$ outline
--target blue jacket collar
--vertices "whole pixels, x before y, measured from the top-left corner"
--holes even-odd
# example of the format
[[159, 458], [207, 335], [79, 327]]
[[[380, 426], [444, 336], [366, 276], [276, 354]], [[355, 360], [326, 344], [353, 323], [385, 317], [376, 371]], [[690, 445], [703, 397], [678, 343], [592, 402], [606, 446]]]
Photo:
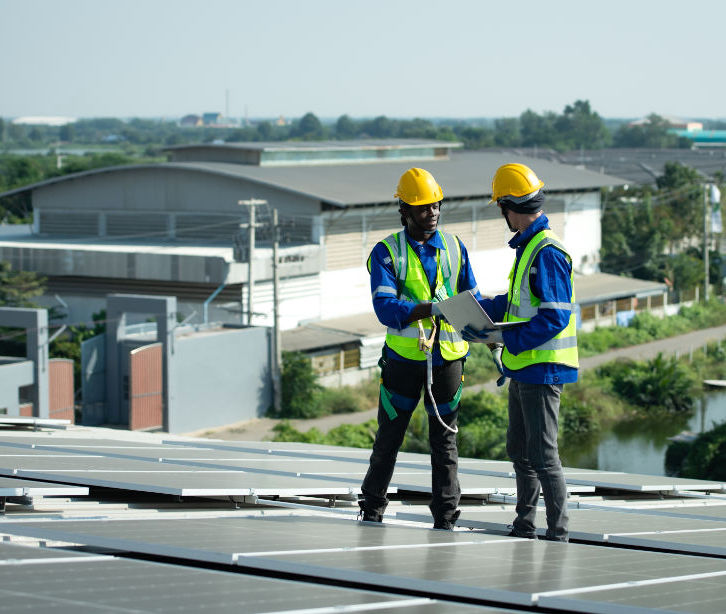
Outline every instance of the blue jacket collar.
[[[422, 245], [429, 245], [438, 249], [445, 249], [445, 246], [441, 237], [441, 232], [437, 229], [436, 233]], [[421, 245], [416, 240], [411, 237], [406, 228], [404, 228], [405, 235], [409, 243], [413, 246], [417, 245]]]
[[509, 242], [509, 246], [514, 249], [526, 245], [533, 236], [542, 230], [549, 228], [549, 222], [546, 215], [542, 214], [528, 227], [522, 232], [517, 232]]

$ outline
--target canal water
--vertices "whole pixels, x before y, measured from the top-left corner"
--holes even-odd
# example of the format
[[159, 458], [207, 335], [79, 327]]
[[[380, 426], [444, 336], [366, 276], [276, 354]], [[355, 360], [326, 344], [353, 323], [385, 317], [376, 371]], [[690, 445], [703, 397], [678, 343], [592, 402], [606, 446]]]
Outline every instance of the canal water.
[[726, 421], [726, 390], [706, 393], [689, 416], [669, 416], [651, 420], [640, 420], [618, 424], [610, 430], [570, 448], [563, 446], [561, 453], [563, 463], [567, 466], [613, 471], [620, 471], [656, 475], [665, 475], [665, 453], [671, 438], [683, 431], [690, 431], [697, 434], [711, 429], [716, 425]]

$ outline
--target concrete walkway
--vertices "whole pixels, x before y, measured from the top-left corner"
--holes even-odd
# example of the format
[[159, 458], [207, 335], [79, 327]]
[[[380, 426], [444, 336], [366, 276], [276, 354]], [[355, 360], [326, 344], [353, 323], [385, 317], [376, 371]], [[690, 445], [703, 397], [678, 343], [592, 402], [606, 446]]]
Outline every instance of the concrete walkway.
[[[619, 358], [629, 358], [637, 360], [652, 359], [660, 353], [667, 355], [681, 355], [689, 353], [708, 344], [726, 339], [726, 325], [712, 328], [700, 330], [640, 345], [614, 350], [590, 357], [580, 359], [580, 369], [584, 370], [593, 368]], [[230, 440], [264, 441], [271, 440], [274, 436], [272, 429], [280, 420], [261, 418], [237, 423], [214, 429], [210, 429], [188, 434], [194, 436]], [[307, 420], [291, 420], [291, 425], [298, 430], [305, 431], [315, 427], [323, 433], [342, 424], [360, 424], [376, 417], [377, 408], [361, 412], [333, 415]], [[497, 390], [495, 380], [487, 383], [467, 387], [467, 391], [474, 392], [484, 389], [493, 392]]]

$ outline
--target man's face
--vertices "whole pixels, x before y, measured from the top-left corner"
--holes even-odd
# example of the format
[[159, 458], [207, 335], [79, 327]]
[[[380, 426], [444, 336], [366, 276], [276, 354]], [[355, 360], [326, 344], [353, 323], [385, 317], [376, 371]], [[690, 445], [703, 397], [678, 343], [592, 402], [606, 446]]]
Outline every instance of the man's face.
[[509, 229], [512, 232], [517, 232], [517, 228], [513, 226], [511, 220], [510, 222], [510, 217], [511, 213], [506, 206], [504, 206], [499, 202], [497, 202], [497, 205], [500, 209], [500, 213], [505, 219]]
[[436, 230], [440, 213], [440, 203], [436, 202], [428, 205], [410, 206], [407, 211], [409, 232], [414, 236], [419, 235], [431, 236]]

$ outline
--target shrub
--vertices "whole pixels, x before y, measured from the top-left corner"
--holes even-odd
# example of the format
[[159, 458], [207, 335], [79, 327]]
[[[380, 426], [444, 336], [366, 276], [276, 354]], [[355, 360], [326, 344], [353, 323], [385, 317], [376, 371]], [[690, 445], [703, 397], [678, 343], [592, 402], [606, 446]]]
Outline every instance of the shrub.
[[594, 405], [585, 403], [569, 395], [565, 394], [561, 397], [560, 412], [560, 418], [559, 423], [561, 432], [565, 435], [582, 435], [598, 432], [601, 428], [600, 418]]
[[722, 481], [726, 480], [726, 422], [707, 432], [700, 434], [690, 446], [682, 465], [681, 477]]
[[613, 393], [647, 411], [660, 410], [667, 412], [683, 412], [692, 410], [695, 400], [698, 386], [695, 373], [691, 371], [675, 357], [664, 358], [660, 353], [655, 359], [643, 362], [628, 360], [618, 360], [607, 364], [600, 368], [600, 374], [610, 379]]
[[278, 416], [272, 417], [295, 418], [311, 418], [320, 416], [323, 412], [320, 402], [320, 393], [322, 388], [317, 382], [316, 375], [309, 360], [304, 354], [297, 352], [283, 352], [282, 357], [283, 361], [281, 377], [282, 397], [282, 407]]
[[495, 460], [506, 459], [506, 434], [508, 422], [508, 406], [506, 395], [502, 394], [495, 395], [485, 391], [463, 398], [459, 416], [460, 429], [458, 438], [460, 455], [475, 458], [483, 458]]
[[346, 386], [338, 388], [323, 388], [319, 393], [318, 401], [321, 407], [321, 413], [326, 415], [331, 414], [350, 413], [368, 409], [368, 407], [362, 407], [362, 397], [356, 394], [352, 388]]
[[467, 359], [465, 365], [465, 384], [469, 385], [483, 383], [496, 378], [499, 374], [492, 360], [490, 351], [486, 344], [470, 344], [470, 355]]
[[679, 441], [672, 441], [668, 446], [666, 452], [664, 465], [665, 465], [666, 474], [672, 476], [677, 476], [681, 474], [684, 461], [690, 450], [693, 442]]
[[283, 420], [272, 429], [275, 433], [273, 440], [283, 442], [298, 442], [352, 447], [371, 448], [377, 428], [377, 420], [370, 420], [362, 424], [353, 425], [345, 424], [332, 429], [327, 433], [323, 433], [316, 428], [312, 428], [305, 432], [298, 431], [288, 421]]
[[578, 333], [578, 346], [581, 356], [589, 356], [605, 352], [612, 349], [639, 344], [684, 333], [690, 331], [720, 325], [726, 323], [726, 305], [715, 298], [706, 303], [701, 303], [688, 307], [682, 307], [677, 315], [664, 318], [659, 318], [647, 312], [640, 313], [635, 316], [628, 327], [600, 327], [591, 332]]

